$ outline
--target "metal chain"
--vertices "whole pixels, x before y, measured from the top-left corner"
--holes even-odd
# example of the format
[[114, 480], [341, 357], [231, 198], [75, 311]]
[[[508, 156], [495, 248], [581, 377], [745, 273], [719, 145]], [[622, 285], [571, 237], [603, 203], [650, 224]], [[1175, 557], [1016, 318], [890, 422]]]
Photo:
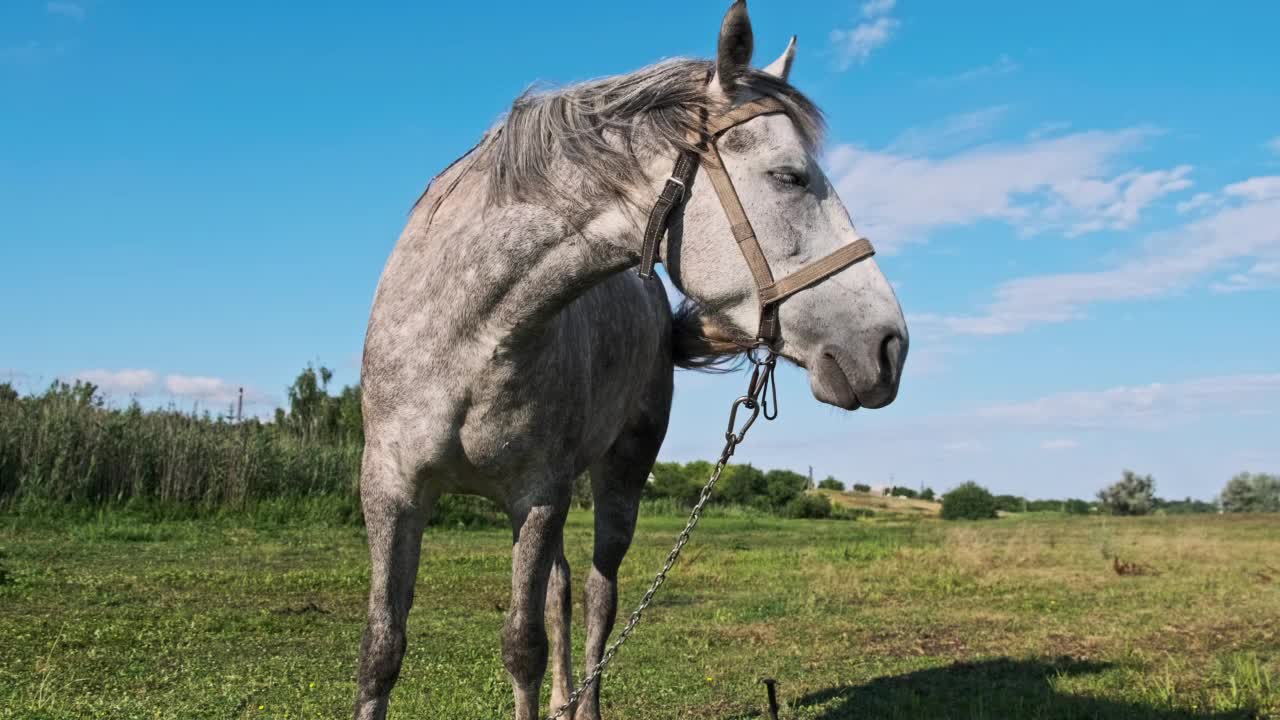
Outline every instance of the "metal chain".
[[[598, 682], [605, 669], [636, 627], [683, 550], [700, 518], [702, 512], [731, 457], [760, 413], [763, 404], [766, 419], [773, 420], [777, 415], [776, 384], [774, 377], [776, 354], [766, 345], [754, 347], [748, 357], [755, 367], [746, 394], [736, 399], [731, 408], [728, 426], [725, 435], [725, 445], [710, 478], [704, 486], [684, 528], [678, 535], [674, 546], [637, 607], [613, 643], [607, 647], [600, 660], [559, 708], [545, 720], [558, 720], [571, 710], [590, 687]], [[774, 391], [772, 415], [767, 400], [761, 397], [771, 385]], [[739, 428], [736, 424], [740, 407], [750, 413]]]

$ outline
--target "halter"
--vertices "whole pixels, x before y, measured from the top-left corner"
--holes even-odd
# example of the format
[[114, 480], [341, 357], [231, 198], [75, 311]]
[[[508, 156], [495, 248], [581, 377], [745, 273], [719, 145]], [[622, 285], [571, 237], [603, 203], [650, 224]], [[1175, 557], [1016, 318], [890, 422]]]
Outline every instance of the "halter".
[[758, 343], [772, 348], [778, 337], [778, 308], [783, 301], [792, 295], [815, 285], [847, 267], [873, 256], [875, 252], [869, 240], [861, 238], [821, 258], [778, 280], [774, 276], [716, 146], [716, 140], [729, 129], [762, 115], [786, 113], [786, 107], [777, 98], [765, 97], [736, 106], [723, 115], [708, 121], [697, 151], [681, 151], [672, 172], [650, 213], [644, 234], [638, 269], [640, 277], [652, 278], [661, 239], [668, 229], [672, 211], [685, 200], [700, 163], [710, 179], [729, 222], [735, 239], [753, 277], [759, 308]]

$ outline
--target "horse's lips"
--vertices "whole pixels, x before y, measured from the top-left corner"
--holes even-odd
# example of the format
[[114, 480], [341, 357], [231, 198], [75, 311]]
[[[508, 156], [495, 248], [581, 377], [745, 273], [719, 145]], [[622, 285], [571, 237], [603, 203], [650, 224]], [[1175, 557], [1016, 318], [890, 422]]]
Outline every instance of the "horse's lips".
[[822, 353], [809, 371], [811, 390], [815, 398], [824, 403], [849, 411], [857, 410], [862, 406], [844, 370], [834, 356], [829, 353]]

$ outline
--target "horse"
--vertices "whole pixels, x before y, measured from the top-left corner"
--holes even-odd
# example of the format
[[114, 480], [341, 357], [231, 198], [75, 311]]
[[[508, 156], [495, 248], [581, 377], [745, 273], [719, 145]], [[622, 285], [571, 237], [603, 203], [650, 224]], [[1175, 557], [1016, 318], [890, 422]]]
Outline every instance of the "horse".
[[[561, 706], [572, 692], [571, 579], [562, 544], [573, 479], [589, 469], [594, 504], [594, 549], [585, 585], [586, 667], [598, 664], [616, 620], [618, 571], [632, 539], [642, 491], [667, 430], [675, 367], [706, 368], [765, 343], [768, 351], [807, 370], [815, 399], [846, 410], [884, 407], [896, 397], [908, 346], [907, 327], [892, 287], [865, 250], [854, 256], [842, 252], [862, 240], [817, 160], [824, 124], [820, 111], [788, 82], [796, 40], [766, 69], [752, 69], [753, 33], [744, 0], [736, 0], [722, 19], [715, 60], [673, 59], [627, 74], [551, 90], [525, 92], [473, 148], [434, 178], [414, 208], [379, 280], [365, 339], [362, 372], [365, 437], [359, 488], [371, 560], [367, 621], [361, 642], [354, 716], [359, 720], [385, 719], [390, 694], [402, 666], [425, 524], [443, 493], [474, 494], [492, 499], [509, 516], [513, 537], [510, 603], [501, 635], [502, 660], [513, 686], [516, 720], [535, 720], [549, 659], [553, 669], [552, 708]], [[797, 274], [786, 302], [765, 303], [761, 268]], [[628, 270], [657, 260], [687, 300], [674, 312], [660, 281]], [[601, 720], [598, 682], [571, 709], [576, 720]], [[709, 126], [728, 116], [737, 120], [719, 128], [718, 144], [707, 142]], [[745, 215], [728, 211], [731, 197]]]

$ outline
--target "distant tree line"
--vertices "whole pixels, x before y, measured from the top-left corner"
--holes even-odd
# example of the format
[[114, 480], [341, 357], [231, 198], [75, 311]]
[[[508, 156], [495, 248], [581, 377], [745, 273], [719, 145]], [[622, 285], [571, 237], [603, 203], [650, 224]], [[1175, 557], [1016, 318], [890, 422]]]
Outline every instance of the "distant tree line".
[[1232, 478], [1221, 492], [1216, 503], [1188, 498], [1180, 500], [1160, 498], [1155, 493], [1155, 479], [1150, 475], [1141, 475], [1130, 470], [1123, 470], [1121, 479], [1099, 491], [1095, 503], [1078, 499], [1056, 500], [1032, 500], [1012, 495], [994, 495], [972, 481], [964, 483], [942, 497], [942, 515], [944, 519], [982, 519], [996, 517], [999, 513], [1036, 512], [1050, 511], [1071, 514], [1098, 513], [1121, 516], [1138, 516], [1152, 514], [1180, 514], [1230, 512], [1280, 512], [1280, 476], [1256, 473], [1241, 473]]
[[[328, 496], [341, 498], [341, 513], [359, 515], [356, 493], [364, 439], [359, 386], [330, 390], [333, 374], [328, 368], [305, 367], [286, 391], [287, 408], [278, 408], [269, 422], [253, 417], [234, 423], [234, 410], [223, 414], [185, 412], [172, 408], [145, 410], [135, 401], [122, 408], [109, 407], [93, 384], [55, 382], [42, 392], [24, 397], [7, 383], [0, 383], [0, 509], [34, 503], [84, 505], [155, 503], [211, 508], [243, 508], [265, 499]], [[1280, 512], [1280, 476], [1243, 472], [1230, 480], [1214, 503], [1190, 499], [1172, 500], [1156, 497], [1154, 477], [1125, 470], [1120, 480], [1099, 492], [1095, 503], [1079, 499], [1031, 500], [1017, 495], [994, 495], [975, 483], [966, 483], [941, 496], [943, 517], [985, 518], [1002, 513], [1041, 512], [1130, 515], [1212, 512]], [[727, 467], [712, 502], [793, 517], [850, 517], [861, 513], [833, 506], [825, 494], [809, 492], [809, 477], [786, 469], [761, 470], [747, 464]], [[644, 497], [674, 506], [691, 507], [714, 467], [707, 461], [656, 464]], [[442, 513], [448, 518], [497, 518], [496, 510], [486, 501], [470, 498], [444, 501]], [[891, 486], [883, 494], [907, 498], [936, 499], [934, 490]], [[574, 500], [581, 506], [590, 506], [589, 478], [575, 481]], [[829, 475], [817, 485], [824, 491], [844, 491], [844, 483]], [[870, 493], [869, 484], [853, 483], [853, 492]]]
[[[750, 464], [726, 466], [711, 502], [721, 505], [734, 505], [794, 518], [823, 518], [843, 516], [825, 495], [807, 493], [809, 477], [786, 469], [759, 470]], [[715, 466], [708, 461], [694, 461], [689, 463], [657, 462], [653, 469], [653, 481], [646, 486], [644, 497], [651, 499], [667, 499], [686, 507], [693, 507]], [[829, 476], [819, 485], [825, 489], [843, 489], [843, 484]]]

